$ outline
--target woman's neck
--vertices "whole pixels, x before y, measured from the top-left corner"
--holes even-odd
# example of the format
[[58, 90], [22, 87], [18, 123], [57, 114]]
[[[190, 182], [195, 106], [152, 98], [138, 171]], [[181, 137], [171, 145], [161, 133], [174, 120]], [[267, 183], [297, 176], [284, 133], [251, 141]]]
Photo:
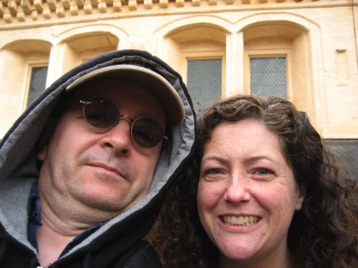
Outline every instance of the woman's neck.
[[255, 256], [248, 260], [237, 260], [229, 259], [222, 254], [220, 254], [219, 261], [219, 268], [275, 268], [293, 268], [295, 267], [293, 259], [289, 251], [285, 252], [287, 253], [277, 256], [273, 257], [273, 256], [266, 258], [255, 257]]

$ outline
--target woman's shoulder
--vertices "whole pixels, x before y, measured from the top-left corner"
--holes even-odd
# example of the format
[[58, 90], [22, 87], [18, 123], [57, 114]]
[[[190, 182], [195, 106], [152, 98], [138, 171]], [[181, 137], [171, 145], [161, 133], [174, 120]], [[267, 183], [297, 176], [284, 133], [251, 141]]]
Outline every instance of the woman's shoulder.
[[163, 267], [161, 263], [158, 255], [153, 246], [147, 241], [143, 240], [137, 247], [136, 250], [133, 254], [128, 260], [124, 266], [124, 268], [144, 268], [142, 267], [149, 268], [161, 268]]

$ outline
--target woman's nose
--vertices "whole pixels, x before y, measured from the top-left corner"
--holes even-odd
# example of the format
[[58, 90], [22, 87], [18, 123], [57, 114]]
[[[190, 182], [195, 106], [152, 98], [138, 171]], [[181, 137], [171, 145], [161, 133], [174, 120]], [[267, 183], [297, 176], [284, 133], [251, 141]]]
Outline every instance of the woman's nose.
[[248, 179], [243, 176], [233, 176], [230, 181], [226, 189], [225, 195], [224, 196], [224, 200], [230, 202], [235, 203], [246, 202], [251, 199], [249, 198], [251, 197], [249, 188], [249, 184]]

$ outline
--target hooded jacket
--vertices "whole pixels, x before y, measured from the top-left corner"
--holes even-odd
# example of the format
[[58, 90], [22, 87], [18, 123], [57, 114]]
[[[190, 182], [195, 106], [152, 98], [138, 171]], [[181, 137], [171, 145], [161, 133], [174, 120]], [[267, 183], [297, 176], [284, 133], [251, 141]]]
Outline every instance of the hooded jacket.
[[19, 118], [3, 138], [0, 144], [0, 267], [5, 268], [39, 267], [37, 251], [28, 240], [29, 204], [29, 197], [32, 185], [38, 180], [39, 174], [37, 162], [36, 144], [54, 109], [70, 84], [87, 73], [96, 69], [117, 64], [130, 64], [142, 66], [155, 71], [167, 80], [177, 91], [184, 105], [185, 115], [183, 123], [171, 129], [169, 139], [161, 154], [150, 189], [146, 196], [134, 206], [106, 223], [75, 246], [48, 267], [84, 268], [125, 267], [160, 267], [160, 262], [152, 246], [143, 239], [154, 223], [159, 211], [164, 196], [178, 175], [191, 154], [194, 141], [195, 117], [191, 101], [186, 88], [179, 74], [158, 58], [144, 51], [132, 50], [123, 50], [103, 54], [87, 61], [65, 74], [55, 82], [40, 95]]

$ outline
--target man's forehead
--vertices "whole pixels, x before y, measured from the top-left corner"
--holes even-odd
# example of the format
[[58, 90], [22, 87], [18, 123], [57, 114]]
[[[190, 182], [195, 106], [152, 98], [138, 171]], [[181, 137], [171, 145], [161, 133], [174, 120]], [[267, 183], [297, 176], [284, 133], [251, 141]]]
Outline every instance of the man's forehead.
[[109, 93], [113, 94], [120, 95], [124, 92], [128, 91], [128, 88], [134, 94], [138, 94], [144, 91], [146, 95], [151, 95], [155, 96], [148, 88], [138, 85], [134, 83], [123, 80], [113, 79], [108, 78], [106, 79], [97, 79], [86, 83], [78, 87], [77, 89], [73, 90], [73, 92], [77, 92], [77, 95], [84, 96], [89, 96], [98, 94], [103, 93]]
[[[65, 88], [67, 92], [76, 91], [80, 86], [90, 82], [90, 85], [97, 84], [97, 90], [113, 86], [104, 83], [104, 79], [111, 79], [123, 81], [129, 81], [137, 85], [137, 89], [141, 87], [158, 98], [167, 115], [169, 124], [173, 126], [180, 124], [185, 120], [185, 110], [182, 98], [176, 90], [181, 88], [183, 84], [177, 84], [177, 81], [168, 81], [162, 72], [157, 72], [147, 67], [131, 64], [115, 64], [97, 69], [89, 72], [78, 78]], [[98, 81], [100, 81], [100, 85], [98, 85]], [[176, 84], [178, 88], [174, 86]]]
[[86, 83], [73, 90], [69, 93], [68, 100], [71, 103], [77, 103], [81, 100], [88, 100], [97, 97], [106, 98], [121, 108], [125, 106], [131, 106], [137, 110], [138, 115], [153, 115], [156, 117], [166, 118], [166, 114], [163, 106], [159, 99], [152, 93], [152, 91], [133, 83], [121, 80], [107, 78], [109, 79], [97, 79]]

